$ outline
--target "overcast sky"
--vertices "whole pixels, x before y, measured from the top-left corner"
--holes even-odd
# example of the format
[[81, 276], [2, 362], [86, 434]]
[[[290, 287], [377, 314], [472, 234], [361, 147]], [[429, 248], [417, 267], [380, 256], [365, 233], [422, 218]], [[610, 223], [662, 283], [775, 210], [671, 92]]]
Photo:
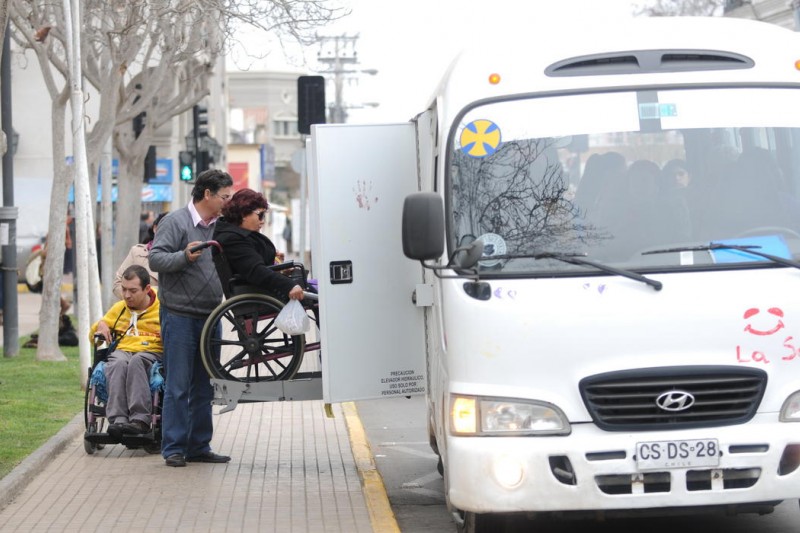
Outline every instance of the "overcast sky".
[[[344, 100], [352, 106], [376, 101], [381, 105], [375, 109], [351, 110], [349, 122], [404, 122], [423, 109], [449, 63], [466, 42], [481, 35], [481, 30], [488, 26], [508, 27], [510, 31], [532, 32], [538, 26], [569, 22], [581, 17], [601, 22], [631, 17], [633, 1], [629, 0], [389, 0], [339, 0], [353, 11], [350, 16], [319, 31], [321, 35], [359, 35], [357, 50], [360, 64], [352, 68], [379, 70], [376, 76], [363, 74], [357, 82], [346, 85], [343, 92]], [[301, 53], [296, 49], [289, 54], [294, 57], [287, 60], [274, 42], [267, 46], [274, 51], [263, 59], [244, 58], [240, 50], [229, 60], [228, 69], [312, 70], [322, 67], [314, 61], [319, 48], [306, 50], [307, 68], [302, 67]], [[265, 46], [263, 34], [251, 39], [243, 39], [249, 50]], [[327, 98], [331, 101], [333, 89], [328, 86]]]

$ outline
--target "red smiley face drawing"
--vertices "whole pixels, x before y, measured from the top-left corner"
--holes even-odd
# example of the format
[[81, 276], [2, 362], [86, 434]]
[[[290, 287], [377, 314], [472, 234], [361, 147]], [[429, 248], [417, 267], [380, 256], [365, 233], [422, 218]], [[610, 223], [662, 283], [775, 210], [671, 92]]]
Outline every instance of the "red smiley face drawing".
[[[745, 326], [744, 331], [748, 332], [755, 335], [766, 336], [774, 334], [784, 327], [784, 324], [781, 319], [783, 318], [784, 314], [782, 310], [778, 308], [770, 308], [767, 312], [778, 318], [777, 324], [772, 328], [768, 330], [762, 330], [756, 329], [749, 323]], [[750, 308], [744, 314], [744, 319], [748, 319], [761, 312], [758, 308]]]

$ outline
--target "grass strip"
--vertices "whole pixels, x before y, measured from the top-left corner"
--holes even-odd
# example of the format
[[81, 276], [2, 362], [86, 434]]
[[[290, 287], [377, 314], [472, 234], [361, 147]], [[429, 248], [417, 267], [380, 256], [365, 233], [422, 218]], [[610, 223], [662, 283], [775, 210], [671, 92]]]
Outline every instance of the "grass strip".
[[[20, 354], [15, 357], [0, 357], [0, 479], [12, 471], [18, 464], [60, 430], [78, 413], [83, 411], [84, 394], [80, 386], [79, 352], [77, 347], [65, 347], [60, 348], [69, 361], [63, 362], [36, 361], [36, 348], [20, 348]], [[30, 337], [25, 337], [20, 339], [21, 347]]]

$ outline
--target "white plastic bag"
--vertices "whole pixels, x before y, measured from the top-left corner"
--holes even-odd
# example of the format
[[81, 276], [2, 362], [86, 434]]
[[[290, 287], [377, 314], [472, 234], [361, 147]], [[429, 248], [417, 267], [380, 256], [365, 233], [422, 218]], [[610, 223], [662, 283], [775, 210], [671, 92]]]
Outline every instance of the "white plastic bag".
[[298, 335], [302, 334], [308, 330], [310, 326], [310, 320], [304, 309], [298, 300], [290, 300], [280, 312], [276, 318], [275, 323], [276, 327], [288, 335]]

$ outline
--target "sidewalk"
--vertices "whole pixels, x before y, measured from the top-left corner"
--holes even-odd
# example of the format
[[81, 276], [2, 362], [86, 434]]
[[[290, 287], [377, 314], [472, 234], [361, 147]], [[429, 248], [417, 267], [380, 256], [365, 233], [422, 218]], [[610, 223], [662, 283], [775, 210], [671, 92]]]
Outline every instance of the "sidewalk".
[[[190, 463], [186, 468], [167, 468], [162, 457], [112, 444], [88, 456], [83, 445], [83, 413], [78, 414], [65, 428], [0, 481], [0, 528], [4, 531], [111, 531], [218, 532], [225, 531], [346, 532], [399, 531], [354, 404], [332, 405], [334, 418], [326, 418], [323, 401], [244, 403], [231, 412], [214, 416], [215, 430], [212, 449], [233, 457], [229, 464]], [[38, 295], [20, 293], [20, 331], [23, 336], [38, 328]], [[28, 310], [34, 307], [37, 326], [29, 328]]]
[[235, 411], [217, 416], [213, 449], [233, 457], [230, 463], [221, 465], [193, 463], [184, 468], [167, 468], [162, 457], [112, 444], [90, 456], [83, 449], [81, 417], [72, 422], [80, 431], [57, 456], [47, 458], [48, 464], [10, 504], [0, 511], [0, 522], [4, 531], [152, 531], [177, 532], [264, 531], [297, 532], [372, 532], [370, 517], [341, 407], [335, 406], [333, 419], [326, 418], [321, 401], [260, 403], [240, 405]]
[[[24, 284], [20, 284], [18, 287], [17, 299], [18, 297], [18, 329], [20, 337], [24, 337], [29, 335], [39, 329], [39, 314], [41, 303], [41, 294], [29, 292], [27, 288]], [[0, 334], [0, 346], [3, 346], [3, 335]], [[0, 333], [4, 331], [0, 325]]]
[[[31, 293], [25, 283], [19, 283], [17, 286], [18, 332], [20, 338], [28, 336], [39, 329], [39, 315], [41, 304], [41, 293]], [[73, 297], [72, 294], [72, 275], [65, 275], [61, 291], [62, 295], [71, 301]], [[3, 346], [3, 326], [0, 324], [0, 346]], [[69, 313], [72, 313], [74, 308], [71, 307]]]

